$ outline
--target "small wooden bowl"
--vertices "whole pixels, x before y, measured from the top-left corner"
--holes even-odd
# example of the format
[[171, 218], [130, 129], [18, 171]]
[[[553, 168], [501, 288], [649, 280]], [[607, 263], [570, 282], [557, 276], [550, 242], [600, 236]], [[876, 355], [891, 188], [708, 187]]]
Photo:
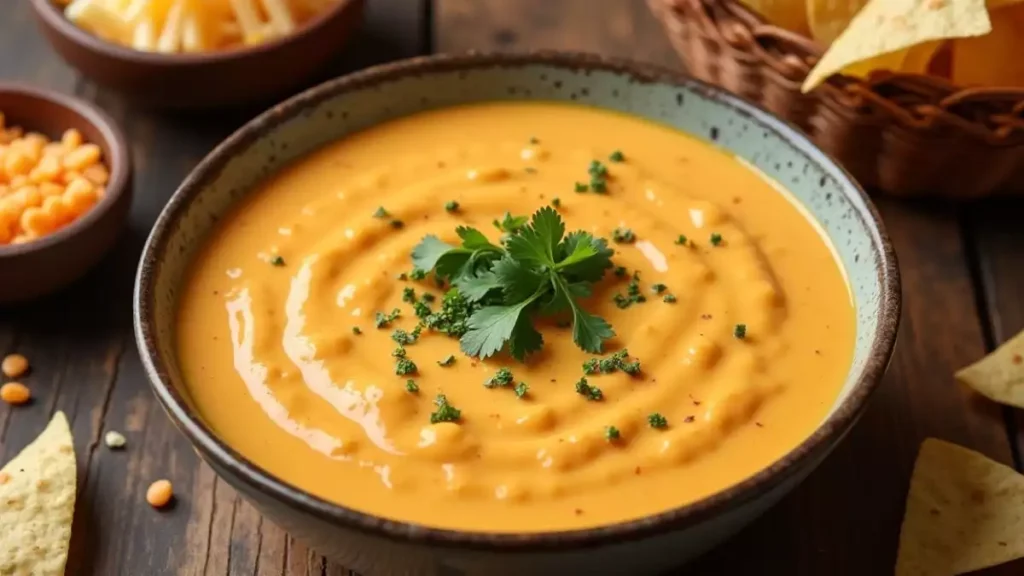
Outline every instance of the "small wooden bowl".
[[119, 91], [141, 104], [152, 107], [185, 109], [208, 108], [258, 103], [274, 99], [301, 85], [335, 56], [362, 19], [364, 0], [342, 0], [289, 36], [251, 47], [199, 54], [168, 54], [143, 52], [109, 42], [79, 28], [65, 18], [60, 8], [50, 0], [30, 0], [36, 17], [46, 37], [63, 59], [82, 73], [99, 83]]
[[97, 263], [113, 244], [126, 219], [132, 197], [130, 151], [120, 130], [108, 116], [96, 107], [81, 100], [51, 91], [18, 84], [0, 83], [0, 108], [10, 125], [45, 134], [52, 139], [59, 139], [65, 130], [73, 128], [81, 132], [86, 141], [97, 144], [110, 171], [110, 177], [104, 197], [86, 214], [59, 231], [29, 243], [0, 246], [0, 304], [29, 299], [55, 291], [77, 279]]

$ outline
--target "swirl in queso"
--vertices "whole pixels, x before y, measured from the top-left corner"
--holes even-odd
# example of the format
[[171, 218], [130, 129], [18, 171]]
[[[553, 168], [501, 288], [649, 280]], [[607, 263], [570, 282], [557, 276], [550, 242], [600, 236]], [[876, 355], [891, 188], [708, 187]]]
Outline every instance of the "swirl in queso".
[[[831, 410], [847, 375], [854, 346], [854, 309], [845, 276], [828, 241], [788, 194], [736, 158], [672, 129], [613, 112], [560, 104], [495, 103], [442, 109], [407, 117], [352, 135], [293, 163], [265, 183], [218, 226], [194, 260], [179, 308], [177, 350], [192, 401], [206, 421], [225, 441], [268, 472], [320, 497], [375, 515], [438, 527], [501, 532], [564, 530], [615, 523], [678, 507], [721, 490], [769, 466], [811, 434]], [[503, 215], [526, 216], [554, 204], [568, 231], [581, 230], [608, 240], [613, 263], [629, 272], [608, 272], [581, 303], [612, 326], [616, 335], [604, 342], [604, 356], [582, 351], [562, 323], [538, 318], [544, 348], [520, 363], [503, 352], [481, 361], [460, 351], [459, 340], [426, 328], [404, 352], [418, 367], [414, 375], [396, 375], [394, 331], [415, 329], [414, 300], [439, 308], [446, 290], [432, 278], [410, 279], [412, 249], [428, 234], [457, 245], [456, 226], [476, 227], [498, 245]], [[624, 350], [642, 365], [639, 373], [584, 373], [583, 363]], [[461, 412], [458, 420], [430, 423], [439, 393]], [[608, 169], [604, 194], [585, 186], [594, 159]], [[505, 367], [529, 392], [483, 384]], [[583, 376], [603, 394], [598, 402], [576, 390]], [[376, 315], [401, 311], [389, 325], [377, 328]], [[634, 237], [614, 242], [626, 228]], [[623, 303], [632, 281], [634, 299]]]

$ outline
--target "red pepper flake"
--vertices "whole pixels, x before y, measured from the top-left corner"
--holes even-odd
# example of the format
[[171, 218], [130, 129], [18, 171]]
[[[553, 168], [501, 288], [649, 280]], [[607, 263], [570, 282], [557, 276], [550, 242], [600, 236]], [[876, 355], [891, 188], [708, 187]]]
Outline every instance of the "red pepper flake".
[[684, 420], [685, 423], [692, 423], [695, 419], [695, 417], [691, 415], [690, 416], [686, 416]]
[[755, 425], [760, 428], [763, 428], [763, 424], [760, 422], [755, 422]]
[[1024, 363], [1024, 356], [1023, 358], [1021, 354], [1015, 354], [1012, 358], [1012, 363], [1015, 364], [1019, 365], [1023, 363]]
[[697, 400], [691, 395], [688, 394], [688, 395], [692, 402], [694, 406], [700, 406], [701, 404], [701, 402]]
[[637, 466], [634, 471], [635, 475], [641, 475], [641, 467]]
[[576, 508], [574, 512], [575, 512], [576, 515], [581, 515], [583, 514], [583, 510], [579, 508]]

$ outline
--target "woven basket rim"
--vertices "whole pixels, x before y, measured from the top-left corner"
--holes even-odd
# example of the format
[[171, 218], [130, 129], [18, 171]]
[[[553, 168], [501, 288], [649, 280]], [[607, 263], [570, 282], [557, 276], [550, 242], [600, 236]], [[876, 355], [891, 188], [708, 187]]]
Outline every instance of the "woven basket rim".
[[[892, 71], [876, 71], [865, 79], [839, 74], [831, 76], [811, 93], [836, 114], [857, 115], [859, 121], [893, 122], [903, 130], [935, 132], [931, 137], [940, 138], [943, 131], [954, 130], [958, 136], [968, 136], [995, 148], [1014, 147], [1024, 144], [1024, 88], [959, 86], [944, 77]], [[730, 57], [749, 62], [759, 61], [771, 69], [779, 84], [798, 91], [807, 73], [825, 52], [825, 47], [810, 37], [777, 26], [740, 0], [651, 0], [652, 5], [660, 4], [661, 18], [681, 18], [680, 12], [699, 17], [701, 33], [717, 35], [716, 39], [731, 47]], [[916, 94], [917, 103], [900, 102], [886, 95], [890, 93], [899, 94], [906, 98]]]

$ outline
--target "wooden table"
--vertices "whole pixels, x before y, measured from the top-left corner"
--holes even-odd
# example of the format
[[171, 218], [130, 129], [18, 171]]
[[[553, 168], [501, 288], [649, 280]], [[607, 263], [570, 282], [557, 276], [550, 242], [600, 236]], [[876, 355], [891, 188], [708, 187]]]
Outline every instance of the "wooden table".
[[[131, 294], [136, 264], [144, 239], [162, 206], [191, 167], [252, 112], [223, 115], [171, 115], [142, 111], [79, 77], [56, 57], [31, 22], [27, 0], [5, 2], [0, 22], [0, 78], [25, 80], [95, 100], [121, 122], [132, 145], [136, 187], [130, 225], [113, 253], [86, 278], [61, 294], [30, 304], [0, 310], [0, 355], [14, 350], [29, 356], [35, 369], [27, 380], [37, 400], [28, 408], [0, 407], [0, 462], [9, 459], [40, 431], [55, 409], [65, 411], [72, 422], [79, 465], [79, 499], [68, 575], [342, 575], [349, 571], [326, 560], [261, 517], [205, 466], [155, 403], [143, 372], [132, 335]], [[1020, 468], [1021, 413], [983, 401], [957, 385], [950, 374], [1024, 327], [1024, 202], [1003, 200], [964, 206], [877, 200], [897, 250], [903, 271], [905, 307], [898, 348], [887, 377], [862, 421], [824, 465], [787, 499], [741, 535], [679, 574], [748, 574], [869, 575], [891, 573], [909, 475], [920, 442], [930, 435], [957, 442]], [[660, 29], [640, 0], [372, 0], [365, 30], [328, 76], [376, 62], [435, 51], [548, 48], [584, 50], [679, 66]], [[175, 509], [159, 514], [146, 505], [143, 494], [149, 482], [162, 476], [172, 479], [179, 497]], [[129, 439], [126, 452], [110, 452], [100, 440], [107, 429], [123, 431]], [[987, 572], [1006, 575], [1024, 572], [1024, 561]]]

